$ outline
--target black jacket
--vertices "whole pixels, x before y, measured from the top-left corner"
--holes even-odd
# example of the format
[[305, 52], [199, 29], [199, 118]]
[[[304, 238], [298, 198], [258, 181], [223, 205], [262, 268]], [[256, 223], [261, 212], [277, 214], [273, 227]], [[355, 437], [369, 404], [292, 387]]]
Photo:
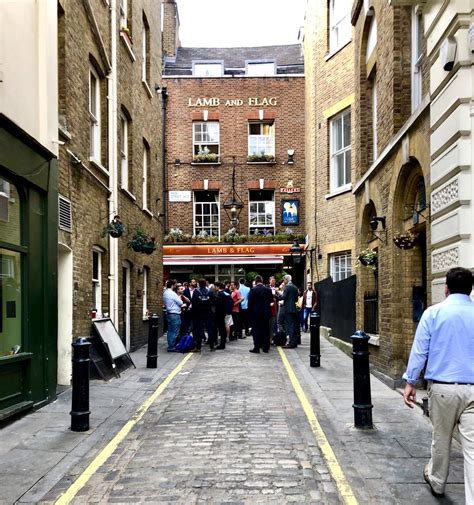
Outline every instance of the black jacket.
[[282, 296], [285, 314], [297, 313], [296, 303], [298, 299], [298, 289], [292, 282], [286, 285]]
[[271, 304], [273, 301], [273, 297], [272, 290], [262, 284], [258, 284], [250, 290], [248, 298], [248, 309], [251, 317], [256, 318], [262, 318], [269, 319], [271, 316]]

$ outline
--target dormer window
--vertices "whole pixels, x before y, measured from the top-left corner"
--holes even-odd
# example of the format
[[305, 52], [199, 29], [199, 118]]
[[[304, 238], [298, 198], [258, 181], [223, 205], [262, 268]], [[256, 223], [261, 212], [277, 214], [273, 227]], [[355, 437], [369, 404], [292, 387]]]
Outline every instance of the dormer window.
[[252, 61], [250, 62], [246, 62], [246, 76], [272, 76], [276, 74], [275, 61]]
[[193, 62], [193, 76], [200, 77], [221, 77], [223, 74], [223, 66], [222, 62]]

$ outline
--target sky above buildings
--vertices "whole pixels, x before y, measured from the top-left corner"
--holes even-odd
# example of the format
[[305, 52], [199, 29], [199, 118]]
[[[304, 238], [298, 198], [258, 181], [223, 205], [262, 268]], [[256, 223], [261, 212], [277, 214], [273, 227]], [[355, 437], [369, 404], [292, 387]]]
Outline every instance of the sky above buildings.
[[181, 45], [185, 47], [243, 47], [291, 44], [298, 43], [298, 30], [304, 23], [304, 13], [307, 0], [242, 0], [177, 0], [180, 20], [180, 35]]

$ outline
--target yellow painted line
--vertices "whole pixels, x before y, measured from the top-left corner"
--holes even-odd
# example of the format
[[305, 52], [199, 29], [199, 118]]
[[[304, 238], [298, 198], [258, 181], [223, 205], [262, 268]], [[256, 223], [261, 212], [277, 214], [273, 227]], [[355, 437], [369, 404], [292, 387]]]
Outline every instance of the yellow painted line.
[[336, 483], [339, 493], [345, 504], [350, 505], [357, 505], [358, 502], [344, 474], [317, 418], [312, 407], [305, 394], [286, 356], [281, 347], [278, 347], [279, 354], [284, 364], [291, 382], [306, 415], [321, 451], [322, 452], [331, 475]]
[[95, 473], [109, 458], [135, 425], [139, 422], [150, 407], [166, 388], [173, 379], [181, 370], [187, 361], [191, 358], [192, 354], [187, 354], [184, 358], [172, 371], [159, 386], [137, 410], [132, 417], [98, 455], [94, 459], [77, 479], [54, 504], [63, 505], [69, 504], [79, 491], [84, 486]]

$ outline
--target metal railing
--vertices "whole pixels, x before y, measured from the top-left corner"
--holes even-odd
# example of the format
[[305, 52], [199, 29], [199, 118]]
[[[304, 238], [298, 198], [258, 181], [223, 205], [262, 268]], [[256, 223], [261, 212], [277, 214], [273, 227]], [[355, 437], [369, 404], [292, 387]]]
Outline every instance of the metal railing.
[[376, 291], [364, 292], [364, 331], [367, 333], [378, 334], [378, 292]]

